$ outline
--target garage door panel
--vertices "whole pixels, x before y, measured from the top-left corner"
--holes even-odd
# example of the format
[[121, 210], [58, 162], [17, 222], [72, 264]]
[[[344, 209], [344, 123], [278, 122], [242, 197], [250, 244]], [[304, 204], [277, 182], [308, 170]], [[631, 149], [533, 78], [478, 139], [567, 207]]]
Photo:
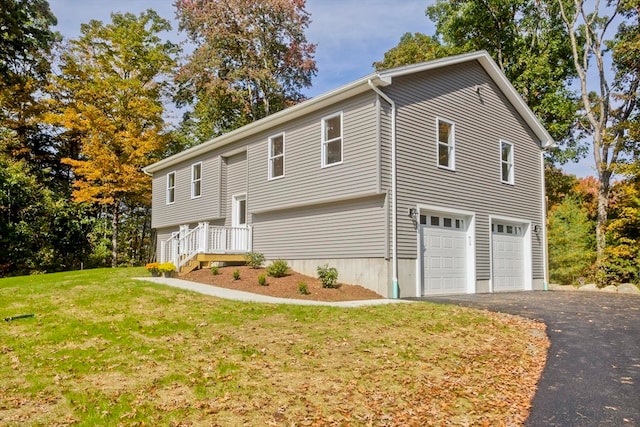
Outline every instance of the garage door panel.
[[466, 293], [466, 232], [462, 230], [443, 229], [430, 227], [422, 227], [421, 231], [423, 244], [423, 252], [422, 256], [423, 264], [423, 294], [427, 295], [451, 293]]
[[522, 235], [502, 234], [493, 232], [492, 237], [492, 260], [493, 272], [492, 276], [493, 282], [493, 291], [524, 290], [525, 286], [524, 272], [525, 268], [524, 245], [524, 239]]

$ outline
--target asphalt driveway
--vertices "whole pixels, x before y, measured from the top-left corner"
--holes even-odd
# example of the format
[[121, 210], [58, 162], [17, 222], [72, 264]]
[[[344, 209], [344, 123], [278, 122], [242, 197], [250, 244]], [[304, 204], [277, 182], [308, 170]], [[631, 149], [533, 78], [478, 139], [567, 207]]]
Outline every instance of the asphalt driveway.
[[429, 301], [440, 303], [448, 303], [519, 315], [544, 322], [551, 342], [547, 363], [543, 371], [526, 426], [640, 426], [640, 296], [625, 294], [578, 291], [534, 291], [423, 298]]

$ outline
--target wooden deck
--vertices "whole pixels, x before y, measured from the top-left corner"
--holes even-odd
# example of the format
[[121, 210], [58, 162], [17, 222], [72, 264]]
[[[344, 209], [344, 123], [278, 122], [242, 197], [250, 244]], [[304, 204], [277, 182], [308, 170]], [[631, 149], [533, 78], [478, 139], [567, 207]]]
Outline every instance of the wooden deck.
[[245, 264], [245, 254], [197, 254], [189, 263], [181, 267], [179, 274], [183, 275], [200, 268], [208, 267], [211, 263], [216, 262], [224, 263]]

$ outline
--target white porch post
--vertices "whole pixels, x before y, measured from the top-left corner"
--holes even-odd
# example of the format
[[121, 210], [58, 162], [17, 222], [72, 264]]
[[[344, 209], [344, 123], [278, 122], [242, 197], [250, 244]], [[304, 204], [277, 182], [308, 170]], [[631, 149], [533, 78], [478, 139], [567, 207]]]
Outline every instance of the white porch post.
[[251, 252], [253, 250], [252, 247], [252, 226], [248, 226], [247, 229], [246, 248], [248, 252]]
[[[188, 234], [189, 230], [189, 226], [188, 224], [186, 225], [181, 225], [179, 229], [178, 247], [178, 252], [181, 256], [182, 255], [188, 250], [186, 243], [184, 240], [185, 236]], [[174, 264], [179, 265], [174, 262]]]
[[172, 239], [171, 242], [171, 259], [174, 265], [177, 267], [179, 266], [179, 240], [177, 239]]
[[159, 262], [162, 263], [166, 262], [166, 248], [167, 242], [163, 240], [161, 240], [160, 245], [161, 246], [160, 251], [160, 257]]
[[198, 226], [199, 228], [199, 253], [207, 253], [209, 252], [208, 248], [209, 222], [200, 222]]

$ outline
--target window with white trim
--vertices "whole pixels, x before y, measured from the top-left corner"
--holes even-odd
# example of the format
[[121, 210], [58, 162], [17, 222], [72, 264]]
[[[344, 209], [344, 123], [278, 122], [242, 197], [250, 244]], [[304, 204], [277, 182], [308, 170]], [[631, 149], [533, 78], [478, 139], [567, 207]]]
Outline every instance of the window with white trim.
[[269, 179], [280, 178], [284, 176], [285, 148], [285, 136], [283, 132], [281, 134], [273, 136], [269, 138], [268, 160], [269, 164]]
[[175, 190], [176, 178], [176, 174], [175, 172], [171, 172], [167, 174], [166, 195], [166, 202], [167, 204], [171, 204], [175, 202]]
[[201, 196], [202, 169], [202, 164], [201, 162], [193, 164], [191, 170], [191, 197], [196, 198]]
[[322, 167], [329, 166], [342, 163], [343, 158], [343, 130], [342, 128], [343, 116], [342, 112], [322, 119]]
[[513, 145], [510, 143], [501, 140], [501, 181], [505, 183], [512, 184], [514, 183], [514, 160]]
[[454, 128], [454, 124], [450, 122], [441, 119], [437, 119], [437, 161], [438, 167], [454, 170], [455, 168], [455, 147]]

